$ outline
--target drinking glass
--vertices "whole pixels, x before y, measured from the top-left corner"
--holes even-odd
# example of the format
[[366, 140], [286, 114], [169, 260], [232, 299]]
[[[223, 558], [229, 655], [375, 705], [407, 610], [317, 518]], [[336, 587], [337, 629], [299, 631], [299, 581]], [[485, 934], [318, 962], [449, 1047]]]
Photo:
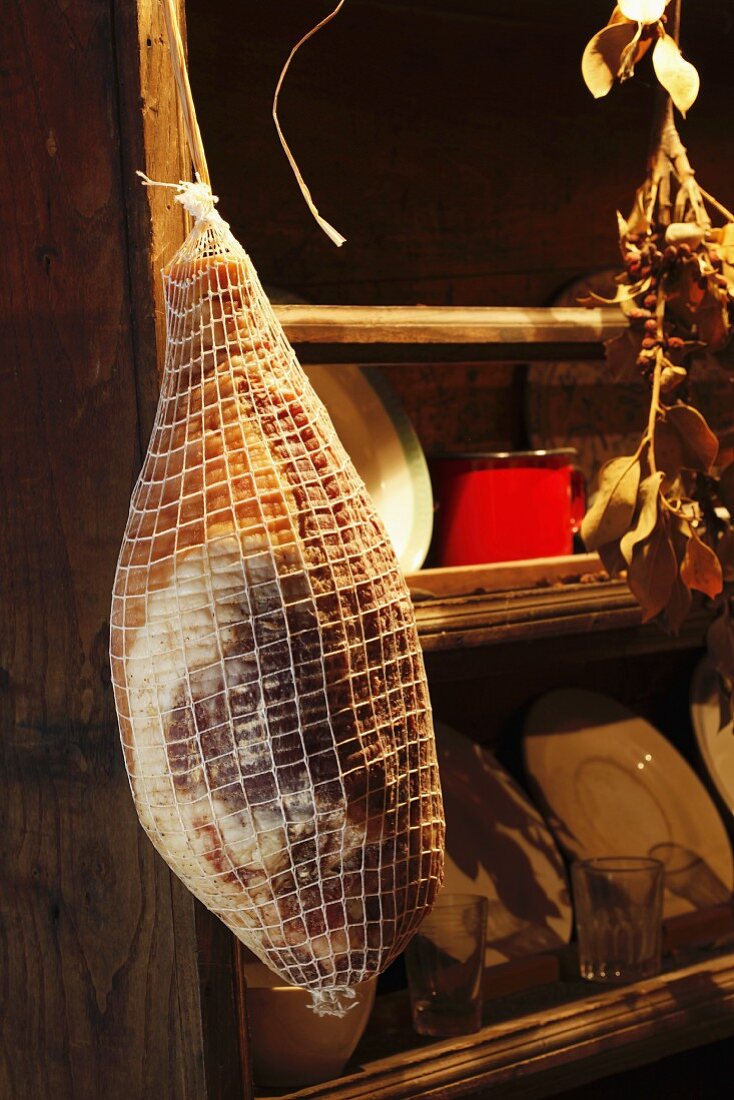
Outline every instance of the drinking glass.
[[443, 894], [439, 896], [431, 912], [422, 922], [416, 934], [408, 946], [405, 954], [414, 1029], [421, 1035], [450, 1036], [468, 1034], [481, 1028], [483, 966], [484, 962], [488, 898], [476, 895]]
[[646, 978], [659, 973], [660, 965], [664, 868], [660, 860], [644, 857], [605, 857], [582, 861], [572, 865], [572, 873], [580, 971], [582, 978], [593, 982], [620, 983]]

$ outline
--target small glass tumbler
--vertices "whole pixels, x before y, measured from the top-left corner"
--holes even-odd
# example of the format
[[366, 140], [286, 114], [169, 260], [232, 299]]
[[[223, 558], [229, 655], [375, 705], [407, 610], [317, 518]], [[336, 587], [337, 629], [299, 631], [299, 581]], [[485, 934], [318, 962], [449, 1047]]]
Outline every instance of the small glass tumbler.
[[580, 971], [581, 977], [592, 982], [621, 983], [639, 980], [658, 974], [660, 968], [664, 866], [659, 860], [643, 857], [604, 857], [577, 862], [572, 867], [572, 873]]
[[452, 1036], [473, 1033], [481, 1028], [483, 966], [484, 962], [488, 905], [487, 898], [476, 895], [443, 894], [439, 896], [430, 914], [424, 919], [405, 952], [413, 1026], [418, 1034], [434, 1036]]

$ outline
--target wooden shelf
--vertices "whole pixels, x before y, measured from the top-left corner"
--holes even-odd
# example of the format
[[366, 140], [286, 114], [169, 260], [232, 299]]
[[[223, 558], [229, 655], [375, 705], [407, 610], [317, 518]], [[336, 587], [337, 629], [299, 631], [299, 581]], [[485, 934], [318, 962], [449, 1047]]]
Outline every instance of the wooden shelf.
[[[537, 563], [527, 562], [449, 570], [426, 570], [409, 577], [422, 645], [429, 659], [438, 654], [500, 644], [561, 637], [582, 639], [603, 634], [611, 649], [617, 648], [623, 631], [625, 652], [689, 648], [702, 644], [708, 617], [702, 611], [692, 613], [677, 637], [667, 636], [658, 623], [643, 625], [640, 608], [624, 582], [606, 579], [596, 554], [544, 561], [545, 575], [538, 574]], [[303, 363], [452, 361], [575, 358], [603, 360], [603, 341], [625, 332], [627, 323], [619, 308], [401, 307], [281, 305], [275, 309]]]
[[[663, 1056], [734, 1034], [734, 953], [700, 958], [686, 966], [639, 983], [591, 992], [580, 982], [563, 983], [488, 1006], [488, 1015], [497, 1017], [475, 1035], [424, 1044], [363, 1064], [358, 1070], [331, 1082], [279, 1095], [308, 1100], [431, 1100], [491, 1095], [493, 1100], [542, 1098], [571, 1087], [659, 1059]], [[411, 1033], [406, 998], [398, 994], [378, 999], [370, 1030], [381, 1033], [382, 1041], [404, 1042]], [[503, 1019], [519, 1005], [525, 1005], [525, 1012]]]
[[642, 624], [642, 611], [623, 580], [609, 580], [595, 553], [568, 557], [453, 569], [426, 570], [408, 576], [422, 646], [427, 656], [485, 646], [557, 638], [579, 638], [581, 647], [587, 647], [589, 635], [616, 635], [620, 631], [627, 632], [625, 651], [630, 652], [690, 648], [702, 645], [709, 616], [701, 606], [693, 611], [677, 636], [667, 635], [659, 623]]
[[484, 361], [512, 361], [516, 359], [603, 359], [603, 342], [626, 331], [627, 323], [619, 308], [420, 307], [316, 306], [280, 305], [275, 310], [302, 363], [370, 362], [374, 363]]
[[433, 599], [415, 602], [415, 613], [422, 645], [426, 654], [505, 643], [578, 636], [588, 645], [588, 636], [627, 630], [634, 639], [627, 652], [691, 648], [702, 645], [709, 617], [704, 608], [697, 609], [686, 620], [678, 635], [669, 635], [658, 622], [643, 624], [641, 610], [623, 581], [601, 581], [593, 584], [575, 583], [552, 589], [514, 589], [508, 592]]

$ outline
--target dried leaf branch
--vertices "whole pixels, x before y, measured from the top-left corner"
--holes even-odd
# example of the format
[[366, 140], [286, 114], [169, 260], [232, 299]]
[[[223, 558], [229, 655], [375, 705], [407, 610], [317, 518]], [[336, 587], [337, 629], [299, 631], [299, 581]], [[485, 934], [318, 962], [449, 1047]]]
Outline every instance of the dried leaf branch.
[[582, 59], [582, 74], [588, 88], [596, 98], [606, 96], [616, 81], [622, 82], [633, 76], [636, 64], [652, 47], [652, 63], [657, 78], [683, 116], [694, 103], [699, 91], [699, 76], [694, 66], [683, 58], [675, 37], [666, 31], [667, 18], [665, 12], [671, 0], [621, 0], [613, 10], [608, 24], [595, 35], [586, 46]]
[[[610, 575], [626, 574], [628, 585], [642, 607], [645, 621], [662, 614], [670, 631], [677, 632], [688, 613], [695, 590], [729, 608], [722, 594], [724, 579], [734, 578], [734, 532], [725, 511], [734, 516], [734, 466], [715, 470], [719, 443], [700, 412], [686, 401], [688, 373], [694, 360], [721, 352], [731, 338], [734, 315], [734, 219], [721, 204], [700, 189], [675, 126], [671, 98], [661, 89], [648, 171], [627, 218], [617, 215], [620, 245], [624, 266], [614, 299], [628, 316], [629, 330], [606, 345], [607, 362], [614, 375], [639, 371], [651, 384], [648, 422], [634, 454], [610, 460], [601, 470], [598, 492], [580, 530], [588, 549], [598, 551]], [[674, 53], [663, 29], [665, 0], [627, 0], [616, 7], [609, 25], [586, 47], [587, 76], [590, 53], [601, 49], [622, 42], [620, 27], [637, 53], [655, 39], [654, 58], [661, 85], [677, 98], [670, 80], [661, 76]], [[677, 31], [680, 0], [675, 0], [669, 14], [674, 36]], [[708, 207], [728, 218], [724, 226], [712, 227]], [[722, 630], [734, 630], [721, 611]], [[592, 294], [585, 300], [589, 305], [603, 300]], [[730, 680], [734, 686], [734, 659], [732, 655]], [[727, 644], [734, 655], [734, 637]], [[613, 77], [625, 78], [618, 68]], [[629, 69], [631, 53], [624, 63]]]

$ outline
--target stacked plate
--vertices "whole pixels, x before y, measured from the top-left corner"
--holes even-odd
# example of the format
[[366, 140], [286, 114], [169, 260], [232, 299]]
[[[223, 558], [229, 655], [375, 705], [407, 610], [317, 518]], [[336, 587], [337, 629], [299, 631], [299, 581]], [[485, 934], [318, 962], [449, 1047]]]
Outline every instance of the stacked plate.
[[[696, 774], [674, 747], [647, 722], [611, 699], [585, 690], [554, 691], [538, 700], [527, 717], [523, 748], [528, 779], [561, 847], [569, 858], [579, 859], [611, 855], [648, 855], [662, 860], [667, 875], [663, 914], [667, 917], [728, 902], [734, 890], [734, 861], [727, 833], [712, 800]], [[728, 767], [734, 765], [733, 752]], [[734, 767], [728, 775], [734, 780]]]

